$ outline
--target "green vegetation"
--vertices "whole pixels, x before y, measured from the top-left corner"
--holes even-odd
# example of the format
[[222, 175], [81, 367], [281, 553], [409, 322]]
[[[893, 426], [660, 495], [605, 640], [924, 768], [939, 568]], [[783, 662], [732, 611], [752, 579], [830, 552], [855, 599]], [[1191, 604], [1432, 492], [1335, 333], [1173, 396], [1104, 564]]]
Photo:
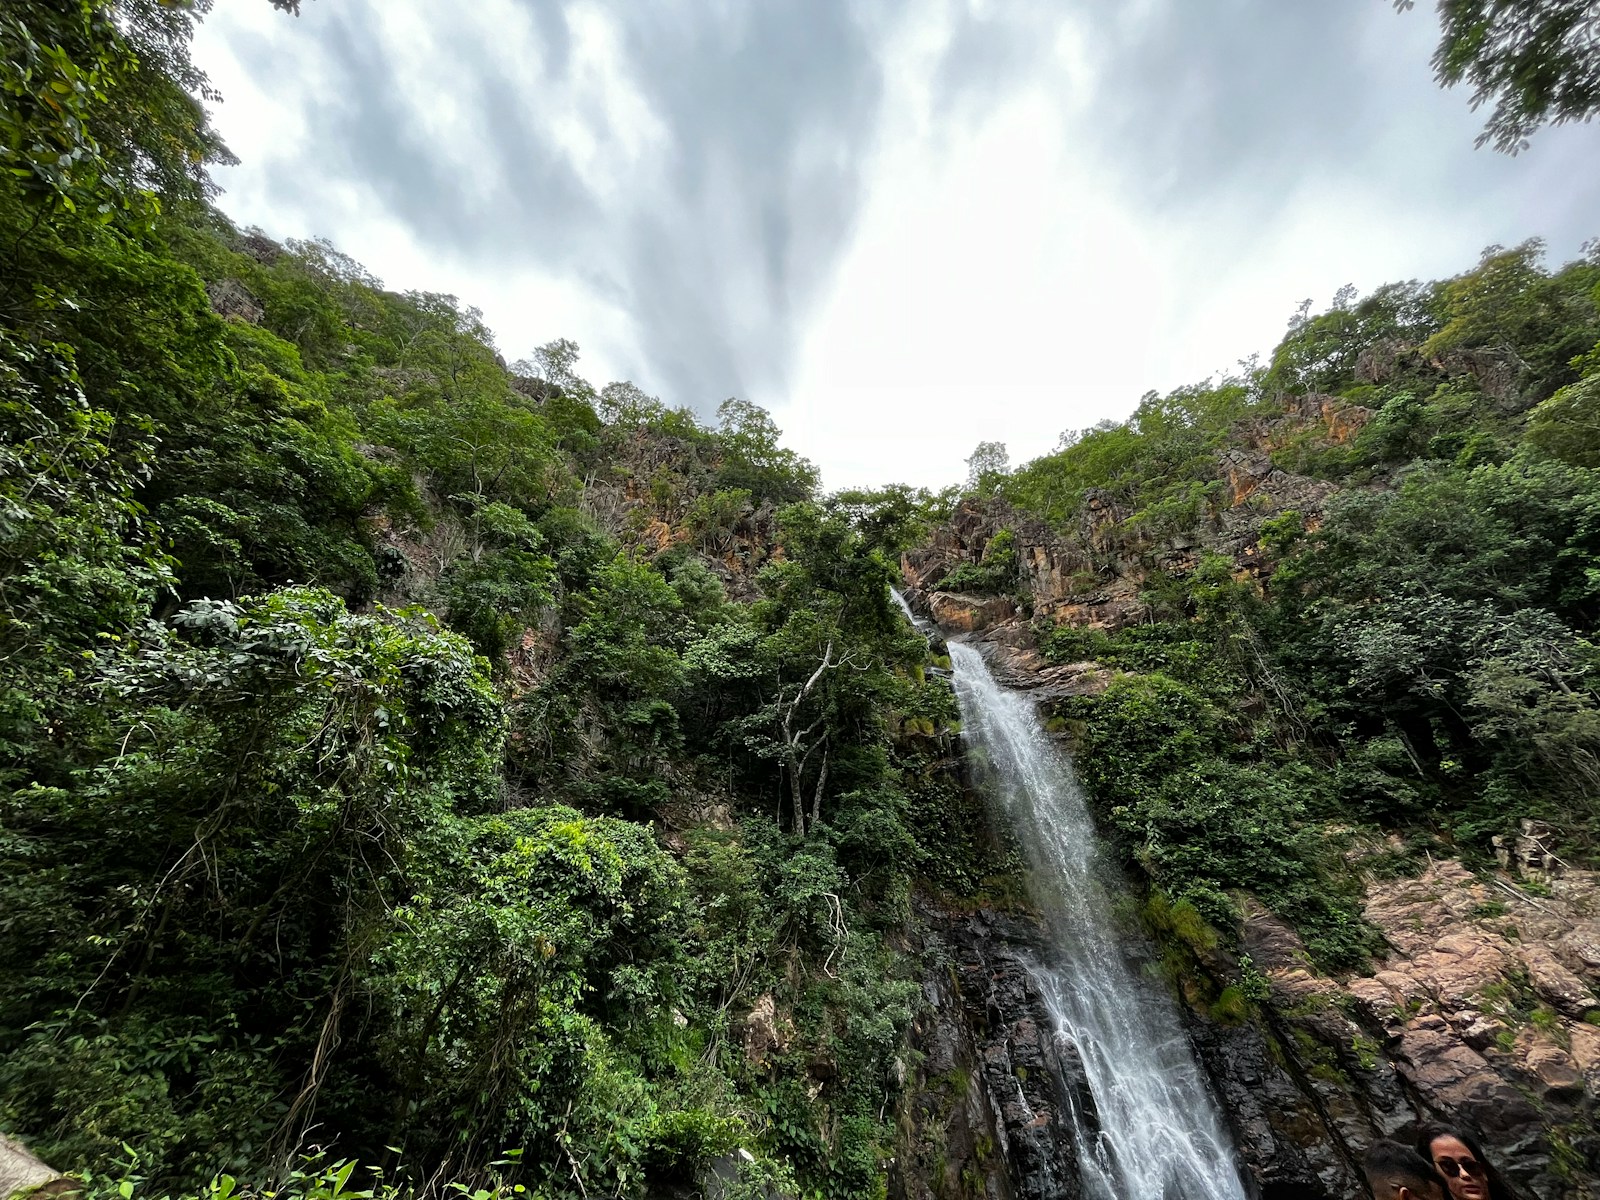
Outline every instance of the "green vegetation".
[[[1493, 143], [1498, 150], [1514, 153], [1526, 147], [1529, 136], [1544, 124], [1587, 120], [1600, 109], [1600, 44], [1596, 38], [1595, 13], [1586, 0], [1529, 0], [1514, 4], [1480, 0], [1449, 0], [1438, 5], [1442, 36], [1432, 59], [1437, 81], [1444, 87], [1469, 82], [1473, 109], [1492, 101], [1493, 109], [1477, 144]], [[1415, 0], [1395, 0], [1396, 9], [1411, 9]]]
[[[1236, 377], [1145, 399], [1129, 419], [1067, 437], [1058, 451], [988, 482], [1007, 504], [997, 521], [1032, 515], [1073, 537], [1090, 509], [1113, 518], [1079, 547], [1099, 578], [1142, 579], [1135, 621], [1113, 631], [1041, 624], [1040, 647], [1051, 662], [1094, 660], [1118, 672], [1105, 693], [1064, 700], [1055, 713], [1077, 736], [1080, 769], [1130, 860], [1169, 895], [1231, 929], [1236, 891], [1251, 891], [1298, 924], [1315, 958], [1329, 968], [1359, 964], [1371, 943], [1357, 916], [1354, 879], [1328, 826], [1396, 829], [1452, 842], [1471, 859], [1487, 862], [1490, 837], [1529, 815], [1552, 820], [1577, 856], [1594, 857], [1600, 832], [1600, 674], [1593, 644], [1600, 619], [1600, 446], [1589, 410], [1600, 372], [1600, 258], [1593, 254], [1549, 271], [1537, 242], [1489, 249], [1475, 270], [1436, 284], [1394, 284], [1360, 300], [1347, 288], [1325, 314], [1302, 309], [1268, 366], [1253, 365]], [[1302, 477], [1291, 492], [1315, 509], [1263, 507], [1251, 481], [1272, 467]]]
[[999, 594], [1014, 590], [1018, 582], [1018, 561], [1014, 532], [1008, 529], [1001, 529], [988, 540], [982, 557], [978, 563], [962, 563], [941, 580], [940, 588], [947, 591], [985, 595]]
[[1234, 422], [1256, 412], [1272, 412], [1271, 402], [1244, 381], [1229, 380], [1220, 385], [1181, 389], [1164, 398], [1149, 393], [1126, 422], [1104, 422], [1088, 430], [1069, 432], [1058, 452], [1024, 465], [994, 484], [999, 493], [1018, 507], [1061, 526], [1076, 518], [1088, 498], [1110, 505], [1129, 522], [1129, 529], [1152, 537], [1190, 527], [1207, 504], [1222, 494], [1215, 473], [1215, 452], [1224, 445]]
[[[894, 1130], [893, 1074], [918, 991], [886, 937], [906, 920], [912, 877], [942, 849], [909, 810], [929, 795], [982, 856], [943, 760], [953, 713], [948, 687], [923, 680], [927, 647], [892, 610], [889, 558], [932, 521], [930, 496], [865, 497], [878, 526], [815, 499], [816, 476], [757, 406], [730, 399], [711, 429], [624, 382], [595, 389], [579, 375], [577, 346], [556, 340], [507, 369], [477, 313], [448, 296], [392, 291], [326, 243], [274, 243], [209, 209], [204, 164], [225, 155], [190, 93], [205, 86], [185, 57], [193, 9], [128, 0], [108, 15], [90, 4], [8, 6], [0, 223], [0, 911], [0, 1124], [107, 1193], [279, 1189], [308, 1197], [406, 1194], [454, 1179], [472, 1195], [631, 1196], [686, 1183], [737, 1145], [756, 1156], [740, 1186], [879, 1197]], [[933, 877], [959, 881], [984, 874], [947, 851]]]

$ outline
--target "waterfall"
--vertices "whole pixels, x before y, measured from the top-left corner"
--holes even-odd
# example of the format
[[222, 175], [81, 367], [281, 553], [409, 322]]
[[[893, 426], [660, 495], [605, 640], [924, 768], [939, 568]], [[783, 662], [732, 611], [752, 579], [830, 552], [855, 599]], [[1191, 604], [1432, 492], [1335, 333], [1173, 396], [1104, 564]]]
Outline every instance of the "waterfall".
[[1069, 1043], [1081, 1061], [1090, 1102], [1065, 1115], [1076, 1136], [1084, 1196], [1096, 1200], [1243, 1200], [1245, 1195], [1228, 1137], [1170, 995], [1135, 964], [1149, 952], [1141, 936], [1118, 926], [1098, 856], [1099, 841], [1083, 795], [1067, 758], [1053, 746], [1030, 699], [998, 686], [977, 650], [952, 641], [949, 646], [964, 735], [1031, 859], [1037, 897], [1053, 935], [1055, 961], [1037, 966], [1035, 976], [1056, 1023], [1056, 1036]]

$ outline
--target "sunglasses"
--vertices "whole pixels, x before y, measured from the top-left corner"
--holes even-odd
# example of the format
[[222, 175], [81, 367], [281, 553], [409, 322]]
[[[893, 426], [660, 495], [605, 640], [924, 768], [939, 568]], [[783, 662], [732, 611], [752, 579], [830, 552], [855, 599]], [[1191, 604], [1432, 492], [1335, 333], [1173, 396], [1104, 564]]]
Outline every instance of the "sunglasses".
[[1457, 1159], [1446, 1155], [1435, 1160], [1436, 1166], [1447, 1177], [1453, 1179], [1463, 1175], [1473, 1178], [1480, 1179], [1484, 1177], [1484, 1166], [1473, 1158]]

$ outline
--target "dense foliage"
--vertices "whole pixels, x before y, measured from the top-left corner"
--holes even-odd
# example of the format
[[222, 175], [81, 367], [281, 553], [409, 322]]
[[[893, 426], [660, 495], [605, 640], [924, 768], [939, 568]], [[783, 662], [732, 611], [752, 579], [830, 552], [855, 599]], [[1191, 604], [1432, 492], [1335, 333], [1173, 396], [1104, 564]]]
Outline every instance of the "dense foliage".
[[[934, 535], [958, 497], [900, 487], [817, 498], [817, 476], [757, 405], [729, 399], [711, 426], [623, 381], [593, 388], [570, 341], [554, 340], [508, 368], [478, 313], [450, 296], [394, 292], [328, 244], [272, 241], [212, 209], [206, 167], [227, 155], [205, 118], [209, 87], [186, 53], [201, 4], [20, 0], [0, 15], [0, 1059], [0, 1125], [109, 1192], [185, 1190], [226, 1200], [245, 1182], [310, 1199], [513, 1190], [544, 1197], [637, 1196], [688, 1183], [742, 1148], [746, 1193], [881, 1197], [918, 989], [898, 944], [914, 883], [971, 897], [1006, 888], [1006, 860], [954, 777], [952, 697], [887, 595], [898, 553]], [[1594, 632], [1600, 613], [1600, 259], [1548, 271], [1528, 244], [1438, 286], [1400, 285], [1299, 320], [1267, 368], [1160, 397], [1015, 471], [995, 442], [972, 456], [970, 488], [1014, 516], [949, 583], [976, 592], [1018, 591], [1026, 520], [1080, 532], [1090, 512], [1113, 518], [1089, 543], [1085, 590], [1120, 561], [1146, 566], [1143, 621], [1112, 632], [1040, 626], [1047, 658], [1093, 658], [1118, 673], [1108, 688], [1062, 707], [1107, 824], [1157, 889], [1153, 910], [1227, 925], [1243, 888], [1297, 920], [1324, 962], [1349, 965], [1366, 950], [1328, 826], [1418, 829], [1479, 853], [1518, 814], [1547, 814], [1593, 841], [1600, 752]], [[1269, 444], [1276, 464], [1339, 490], [1321, 510], [1263, 520], [1250, 568], [1202, 546], [1235, 504], [1218, 460], [1242, 444]], [[1297, 417], [1307, 396], [1353, 418], [1344, 437]]]
[[921, 676], [927, 649], [889, 604], [890, 552], [927, 508], [919, 497], [873, 532], [815, 498], [816, 478], [758, 406], [730, 399], [712, 428], [625, 383], [591, 387], [571, 343], [555, 340], [508, 369], [478, 315], [449, 296], [393, 292], [327, 244], [275, 243], [208, 208], [205, 164], [225, 153], [209, 131], [186, 50], [194, 9], [129, 1], [108, 12], [86, 3], [8, 5], [0, 222], [0, 914], [0, 1123], [59, 1165], [150, 1190], [281, 1182], [289, 1194], [348, 1195], [377, 1167], [393, 1187], [439, 1192], [447, 1179], [553, 1196], [634, 1195], [690, 1180], [737, 1145], [756, 1157], [748, 1178], [838, 1196], [880, 1195], [895, 1115], [894, 1077], [917, 990], [887, 943], [934, 836], [907, 817], [915, 797], [953, 794], [936, 762], [950, 695]]

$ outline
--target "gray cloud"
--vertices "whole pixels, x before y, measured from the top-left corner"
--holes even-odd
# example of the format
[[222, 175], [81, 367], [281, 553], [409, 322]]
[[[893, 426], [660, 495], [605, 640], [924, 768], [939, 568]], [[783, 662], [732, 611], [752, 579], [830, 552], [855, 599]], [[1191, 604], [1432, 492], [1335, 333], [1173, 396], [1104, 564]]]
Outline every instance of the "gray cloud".
[[[540, 61], [506, 69], [443, 17], [423, 50], [473, 117], [489, 160], [470, 175], [418, 126], [407, 78], [394, 70], [361, 5], [324, 6], [316, 33], [335, 85], [306, 106], [316, 136], [303, 164], [308, 178], [331, 173], [359, 181], [422, 241], [493, 268], [520, 264], [575, 277], [628, 312], [636, 323], [642, 361], [633, 364], [641, 380], [671, 398], [707, 410], [729, 394], [777, 388], [792, 361], [796, 323], [851, 233], [881, 94], [880, 69], [856, 6], [841, 0], [784, 0], [745, 7], [679, 3], [642, 5], [610, 0], [602, 6], [620, 28], [628, 81], [671, 139], [665, 175], [614, 195], [600, 195], [581, 177], [540, 108], [542, 97], [563, 95], [572, 67], [572, 7], [550, 0], [523, 0], [541, 44]], [[270, 70], [265, 50], [254, 67]]]
[[1302, 168], [1306, 160], [1337, 161], [1355, 155], [1377, 97], [1385, 95], [1357, 77], [1364, 14], [1351, 5], [1261, 3], [1232, 0], [1224, 5], [1168, 2], [1156, 17], [1124, 30], [1110, 45], [1117, 98], [1107, 105], [1108, 131], [1125, 150], [1120, 160], [1176, 194], [1190, 194], [1195, 188], [1229, 187], [1242, 178], [1258, 184], [1278, 182]]
[[[1515, 159], [1472, 146], [1482, 116], [1471, 113], [1465, 93], [1439, 91], [1427, 60], [1439, 30], [1426, 5], [1401, 15], [1380, 0], [1359, 4], [1288, 4], [1250, 0], [1201, 5], [1179, 0], [1163, 0], [1154, 17], [1124, 30], [1105, 45], [1115, 86], [1100, 97], [1101, 121], [1117, 167], [1158, 208], [1173, 209], [1220, 197], [1237, 215], [1271, 211], [1294, 186], [1337, 177], [1368, 181], [1404, 206], [1447, 205], [1508, 239], [1544, 234], [1565, 254], [1600, 230], [1593, 214], [1600, 211], [1600, 131], [1573, 126], [1537, 134], [1532, 151]], [[1109, 16], [1118, 0], [1095, 0]]]

